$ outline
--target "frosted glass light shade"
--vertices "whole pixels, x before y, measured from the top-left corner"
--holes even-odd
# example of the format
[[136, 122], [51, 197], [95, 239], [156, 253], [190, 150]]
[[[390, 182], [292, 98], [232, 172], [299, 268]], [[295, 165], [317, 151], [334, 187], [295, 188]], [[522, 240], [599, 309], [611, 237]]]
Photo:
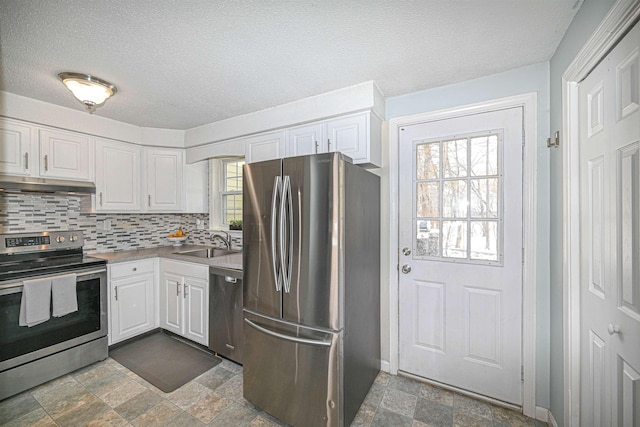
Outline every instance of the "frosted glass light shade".
[[98, 78], [89, 75], [66, 72], [58, 74], [58, 76], [75, 97], [86, 107], [89, 113], [93, 113], [99, 106], [103, 105], [105, 101], [117, 92], [117, 88], [112, 84]]

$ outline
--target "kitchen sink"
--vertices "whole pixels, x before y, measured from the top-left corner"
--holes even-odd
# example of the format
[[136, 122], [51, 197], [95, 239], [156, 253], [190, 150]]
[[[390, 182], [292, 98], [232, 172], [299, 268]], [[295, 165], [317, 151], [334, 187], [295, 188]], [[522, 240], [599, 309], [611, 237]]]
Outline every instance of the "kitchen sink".
[[196, 249], [174, 252], [174, 254], [197, 257], [200, 258], [210, 258], [222, 256], [241, 253], [241, 251], [224, 249], [214, 248], [207, 248], [203, 249]]

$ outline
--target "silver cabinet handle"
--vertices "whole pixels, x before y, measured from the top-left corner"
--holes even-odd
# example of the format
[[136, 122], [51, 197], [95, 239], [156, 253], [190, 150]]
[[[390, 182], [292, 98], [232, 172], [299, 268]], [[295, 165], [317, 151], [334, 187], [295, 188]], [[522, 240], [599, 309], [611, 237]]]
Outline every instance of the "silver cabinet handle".
[[151, 207], [151, 196], [149, 193], [148, 198], [148, 207]]
[[235, 350], [235, 346], [229, 344], [225, 344], [226, 348], [230, 349], [231, 350]]
[[316, 155], [318, 153], [319, 145], [318, 141], [315, 141], [315, 151]]
[[229, 276], [225, 276], [225, 282], [232, 283], [234, 284], [237, 283], [237, 279], [233, 277]]
[[115, 300], [118, 301], [118, 288], [117, 285], [114, 289]]
[[25, 165], [25, 169], [28, 169], [29, 167], [29, 153], [25, 153], [24, 156]]
[[179, 296], [180, 294], [180, 289], [181, 285], [180, 282], [176, 282], [177, 287], [176, 288], [176, 296]]
[[407, 264], [403, 265], [401, 271], [403, 272], [401, 273], [408, 274], [410, 271], [411, 273], [411, 266]]
[[411, 254], [411, 250], [407, 247], [406, 247], [402, 249], [402, 254], [406, 256], [410, 255]]
[[188, 286], [185, 282], [184, 287], [183, 298], [187, 299], [186, 298], [188, 294]]
[[48, 171], [48, 155], [45, 155], [44, 158], [44, 170], [47, 171]]
[[331, 152], [331, 143], [330, 139], [327, 139], [328, 147], [328, 152]]
[[620, 331], [620, 326], [618, 325], [609, 324], [608, 327], [608, 331], [609, 335], [619, 334], [621, 330]]
[[99, 203], [101, 207], [103, 204], [103, 194], [101, 191], [99, 194]]

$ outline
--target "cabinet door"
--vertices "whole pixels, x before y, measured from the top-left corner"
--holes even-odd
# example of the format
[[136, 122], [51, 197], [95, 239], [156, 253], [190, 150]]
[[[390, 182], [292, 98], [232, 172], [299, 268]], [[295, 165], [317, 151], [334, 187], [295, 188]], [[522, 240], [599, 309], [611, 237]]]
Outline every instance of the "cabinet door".
[[86, 136], [81, 134], [77, 134], [47, 130], [40, 130], [39, 134], [40, 144], [40, 175], [48, 177], [90, 181], [92, 177], [91, 173], [94, 169], [93, 164], [94, 153], [93, 141]]
[[356, 163], [361, 163], [356, 160], [368, 160], [368, 113], [327, 121], [328, 152], [340, 152], [350, 157]]
[[28, 176], [38, 168], [34, 169], [34, 165], [37, 165], [37, 160], [32, 153], [32, 139], [36, 130], [32, 127], [7, 120], [0, 120], [0, 172], [13, 175], [19, 175]]
[[290, 129], [288, 132], [288, 136], [286, 142], [286, 156], [288, 157], [312, 154], [320, 153], [328, 151], [325, 139], [322, 134], [322, 124], [316, 124]]
[[154, 282], [154, 273], [143, 274], [115, 280], [111, 281], [112, 290], [111, 319], [111, 339], [113, 343], [135, 336], [139, 334], [153, 329], [155, 325]]
[[162, 274], [160, 286], [160, 327], [183, 336], [183, 277], [166, 272]]
[[145, 202], [147, 211], [181, 211], [183, 204], [183, 179], [184, 161], [183, 150], [167, 150], [150, 149], [145, 150], [146, 156], [146, 181], [147, 193]]
[[97, 144], [96, 167], [96, 211], [141, 211], [140, 200], [141, 148], [132, 144], [110, 142], [99, 140]]
[[250, 163], [268, 160], [279, 159], [283, 158], [285, 154], [285, 131], [278, 131], [260, 135], [246, 140], [245, 145], [246, 154], [245, 155], [246, 163]]
[[209, 302], [208, 291], [208, 281], [189, 277], [184, 277], [184, 284], [185, 320], [185, 330], [184, 337], [204, 345], [208, 345], [208, 323], [209, 319], [208, 306]]

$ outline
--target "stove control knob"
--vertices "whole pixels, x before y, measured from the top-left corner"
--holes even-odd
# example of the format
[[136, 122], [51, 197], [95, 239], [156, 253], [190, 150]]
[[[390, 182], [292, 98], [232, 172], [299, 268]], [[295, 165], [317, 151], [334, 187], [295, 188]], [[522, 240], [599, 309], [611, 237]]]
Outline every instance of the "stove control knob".
[[63, 243], [65, 241], [65, 237], [63, 236], [57, 236], [56, 238], [56, 242], [59, 243]]
[[72, 242], [76, 242], [78, 240], [78, 236], [76, 235], [70, 235], [69, 237], [69, 241]]

